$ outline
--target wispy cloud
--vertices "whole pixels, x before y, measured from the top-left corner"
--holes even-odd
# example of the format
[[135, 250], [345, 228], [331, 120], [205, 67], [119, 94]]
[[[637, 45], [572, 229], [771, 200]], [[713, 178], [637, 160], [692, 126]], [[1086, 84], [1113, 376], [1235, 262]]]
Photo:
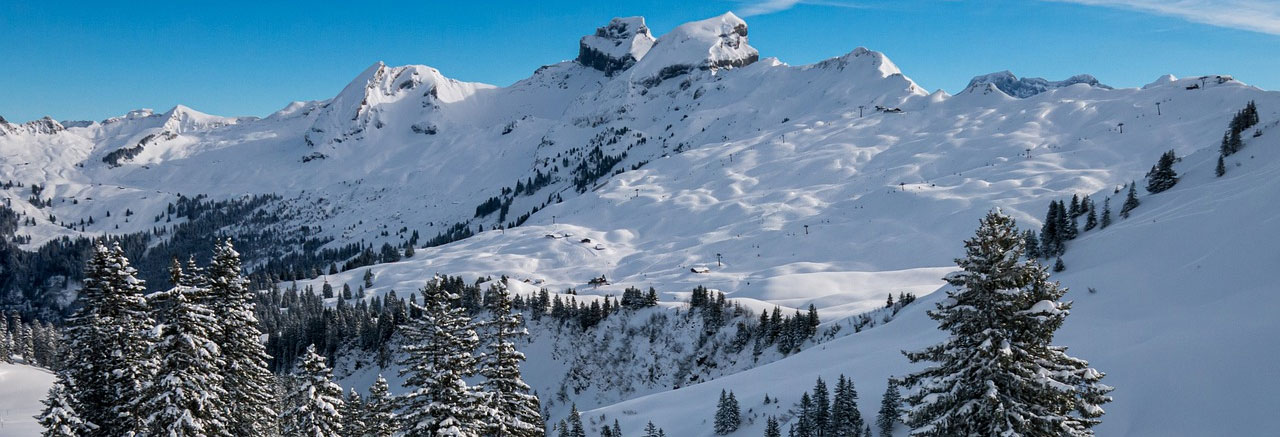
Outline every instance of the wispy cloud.
[[1148, 13], [1175, 17], [1189, 21], [1222, 27], [1239, 29], [1275, 35], [1280, 35], [1280, 1], [1274, 0], [1046, 0], [1049, 1], [1118, 8]]
[[736, 12], [740, 15], [744, 16], [752, 16], [765, 15], [783, 11], [790, 9], [799, 4], [846, 8], [867, 8], [868, 6], [861, 4], [848, 1], [832, 0], [750, 0], [740, 2], [743, 6]]

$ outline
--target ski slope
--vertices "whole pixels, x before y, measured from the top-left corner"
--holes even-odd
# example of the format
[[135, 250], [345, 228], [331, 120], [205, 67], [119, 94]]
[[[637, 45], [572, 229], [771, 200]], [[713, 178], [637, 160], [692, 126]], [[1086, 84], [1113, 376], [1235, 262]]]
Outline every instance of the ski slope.
[[22, 364], [12, 364], [0, 363], [0, 436], [25, 437], [41, 435], [42, 428], [33, 417], [42, 411], [43, 407], [41, 403], [54, 380], [53, 374], [46, 370]]

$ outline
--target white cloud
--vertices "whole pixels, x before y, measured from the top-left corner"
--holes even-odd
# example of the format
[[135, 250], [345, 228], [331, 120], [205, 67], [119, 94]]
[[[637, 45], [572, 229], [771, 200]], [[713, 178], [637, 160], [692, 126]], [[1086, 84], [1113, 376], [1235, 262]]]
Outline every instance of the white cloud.
[[1274, 0], [1047, 0], [1050, 1], [1119, 8], [1155, 14], [1175, 17], [1189, 21], [1229, 28], [1239, 29], [1275, 35], [1280, 35], [1280, 1]]
[[751, 0], [741, 2], [743, 6], [736, 12], [740, 15], [745, 17], [770, 14], [783, 11], [790, 9], [799, 4], [847, 8], [864, 8], [866, 6], [851, 2], [836, 0]]

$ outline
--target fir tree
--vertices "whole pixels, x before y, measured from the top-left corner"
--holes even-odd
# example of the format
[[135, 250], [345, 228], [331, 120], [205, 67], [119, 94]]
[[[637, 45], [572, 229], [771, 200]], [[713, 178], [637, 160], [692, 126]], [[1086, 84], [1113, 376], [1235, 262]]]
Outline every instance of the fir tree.
[[1027, 248], [1026, 255], [1029, 259], [1033, 259], [1041, 257], [1039, 251], [1040, 251], [1039, 238], [1034, 230], [1025, 230], [1023, 238]]
[[0, 312], [0, 362], [12, 363], [13, 347], [12, 339], [9, 330], [9, 324], [3, 312]]
[[520, 314], [511, 312], [512, 302], [506, 287], [502, 285], [494, 288], [491, 305], [493, 321], [487, 325], [492, 329], [490, 341], [478, 372], [486, 379], [480, 386], [489, 395], [490, 409], [495, 415], [488, 420], [488, 433], [492, 435], [511, 436], [538, 436], [544, 433], [538, 398], [530, 393], [530, 386], [522, 380], [519, 366], [526, 356], [515, 348], [515, 341], [528, 335]]
[[1165, 191], [1172, 187], [1177, 183], [1178, 179], [1176, 172], [1171, 167], [1177, 159], [1173, 149], [1161, 155], [1157, 164], [1153, 166], [1147, 175], [1148, 184], [1146, 188], [1149, 193], [1157, 193]]
[[220, 348], [211, 337], [217, 323], [213, 311], [198, 301], [203, 290], [180, 285], [154, 296], [165, 303], [162, 319], [166, 322], [159, 326], [159, 338], [147, 354], [159, 361], [153, 382], [145, 391], [139, 415], [144, 419], [146, 435], [175, 437], [186, 436], [229, 436], [226, 399], [221, 370], [224, 364]]
[[585, 429], [582, 422], [580, 413], [575, 403], [571, 408], [568, 418], [568, 433], [569, 437], [586, 437]]
[[220, 323], [216, 331], [211, 332], [221, 349], [224, 364], [221, 370], [226, 397], [228, 429], [231, 434], [238, 436], [262, 436], [271, 434], [273, 419], [277, 414], [271, 406], [275, 403], [274, 376], [267, 367], [269, 356], [260, 340], [259, 322], [255, 314], [254, 293], [249, 290], [241, 273], [241, 260], [229, 238], [215, 245], [212, 260], [202, 280], [209, 285], [208, 300]]
[[[1076, 238], [1078, 234], [1078, 226], [1075, 215], [1067, 213], [1064, 203], [1058, 200], [1057, 205], [1058, 212], [1056, 216], [1059, 222], [1058, 225], [1060, 236], [1060, 240], [1072, 240]], [[1065, 242], [1060, 242], [1058, 250], [1058, 254], [1065, 253]]]
[[365, 417], [367, 413], [364, 402], [358, 392], [353, 388], [348, 391], [348, 394], [340, 412], [344, 422], [342, 431], [344, 437], [362, 437], [369, 434]]
[[422, 289], [423, 305], [418, 307], [422, 315], [401, 328], [405, 341], [400, 350], [406, 355], [401, 362], [400, 375], [406, 377], [405, 386], [411, 390], [402, 397], [403, 411], [401, 428], [406, 437], [475, 436], [482, 432], [484, 417], [490, 417], [482, 395], [463, 380], [476, 374], [476, 359], [473, 355], [479, 341], [471, 319], [464, 314], [464, 309], [455, 305], [458, 296], [447, 291], [438, 278]]
[[812, 394], [813, 406], [811, 424], [814, 437], [822, 437], [829, 436], [828, 432], [830, 424], [830, 411], [831, 407], [830, 396], [827, 386], [823, 380], [819, 377], [816, 381]]
[[645, 428], [645, 432], [644, 437], [661, 437], [665, 436], [665, 432], [661, 429], [657, 427], [652, 421], [649, 421]]
[[907, 421], [916, 436], [987, 435], [1091, 435], [1103, 412], [1099, 405], [1110, 400], [1106, 395], [1110, 388], [1100, 383], [1101, 373], [1088, 367], [1085, 361], [1067, 356], [1064, 348], [1050, 345], [1054, 332], [1063, 323], [1071, 304], [1057, 301], [1066, 291], [1048, 280], [1047, 272], [1034, 261], [1021, 261], [1022, 241], [1017, 237], [1014, 221], [997, 210], [984, 217], [975, 237], [965, 243], [967, 257], [956, 260], [962, 271], [947, 276], [946, 280], [956, 289], [928, 315], [939, 322], [940, 328], [952, 332], [948, 340], [920, 351], [904, 353], [913, 362], [929, 361], [936, 364], [901, 379], [915, 390], [907, 395]]
[[380, 374], [369, 390], [369, 398], [365, 405], [365, 421], [366, 435], [370, 437], [391, 437], [398, 432], [397, 417], [395, 410], [394, 400], [390, 394], [387, 382]]
[[[1084, 231], [1088, 231], [1093, 229], [1098, 226], [1098, 217], [1095, 209], [1090, 207], [1087, 215], [1086, 222], [1084, 227]], [[1033, 249], [1033, 248], [1028, 245], [1027, 250], [1029, 254]]]
[[718, 403], [714, 419], [714, 430], [717, 435], [725, 435], [733, 432], [737, 430], [740, 424], [740, 411], [736, 398], [731, 392], [727, 393], [722, 390]]
[[766, 423], [766, 428], [764, 433], [764, 437], [781, 437], [781, 433], [779, 424], [776, 418], [772, 416], [769, 416]]
[[1065, 270], [1065, 265], [1061, 257], [1057, 257], [1057, 258], [1054, 264], [1053, 269], [1054, 272], [1061, 272]]
[[342, 388], [332, 382], [332, 372], [326, 363], [325, 358], [317, 354], [315, 345], [309, 345], [304, 353], [299, 373], [295, 377], [294, 386], [288, 396], [288, 409], [283, 416], [284, 436], [289, 437], [342, 437], [343, 421], [341, 414], [344, 402]]
[[[75, 390], [67, 386], [69, 382], [64, 375], [59, 374], [50, 388], [47, 396], [42, 402], [45, 407], [41, 414], [35, 417], [44, 430], [40, 436], [45, 437], [75, 437], [89, 435], [96, 426], [83, 420], [75, 409], [74, 403], [69, 394]], [[7, 326], [0, 326], [0, 328], [7, 328]]]
[[136, 413], [144, 385], [154, 373], [154, 362], [148, 359], [147, 352], [154, 340], [153, 334], [154, 322], [149, 313], [149, 307], [143, 294], [145, 283], [136, 278], [136, 270], [130, 266], [119, 245], [109, 248], [98, 244], [86, 268], [80, 296], [81, 308], [69, 321], [67, 332], [69, 356], [64, 376], [70, 381], [72, 404], [85, 421], [96, 426], [87, 434], [91, 436], [119, 436], [142, 432], [143, 423]]
[[1110, 201], [1109, 197], [1104, 200], [1104, 208], [1100, 222], [1100, 228], [1104, 229], [1110, 225], [1112, 221], [1111, 216]]
[[865, 425], [857, 406], [857, 400], [858, 396], [852, 380], [841, 374], [837, 381], [831, 408], [829, 432], [824, 435], [835, 437], [861, 437], [861, 431]]
[[1137, 197], [1136, 192], [1136, 184], [1130, 182], [1126, 200], [1122, 206], [1120, 213], [1121, 218], [1128, 218], [1131, 211], [1140, 205], [1140, 202]]
[[893, 429], [899, 421], [901, 400], [898, 385], [894, 380], [890, 379], [883, 395], [880, 409], [876, 421], [879, 432], [882, 437], [887, 437], [892, 436]]
[[811, 395], [806, 391], [802, 396], [795, 412], [795, 419], [791, 433], [793, 437], [815, 437], [814, 416], [814, 409]]
[[615, 437], [624, 437], [621, 430], [620, 425], [617, 419], [615, 419], [613, 424], [612, 427], [612, 432]]
[[1226, 172], [1223, 156], [1219, 155], [1215, 169], [1215, 175], [1218, 177], [1222, 177]]

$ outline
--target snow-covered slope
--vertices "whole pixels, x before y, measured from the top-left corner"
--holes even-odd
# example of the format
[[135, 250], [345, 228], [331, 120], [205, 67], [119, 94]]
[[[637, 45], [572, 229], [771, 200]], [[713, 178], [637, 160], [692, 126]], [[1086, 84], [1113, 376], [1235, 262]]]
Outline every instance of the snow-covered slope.
[[[1246, 150], [1228, 159], [1229, 173], [1220, 179], [1213, 176], [1217, 153], [1212, 147], [1192, 154], [1175, 167], [1183, 178], [1171, 191], [1142, 197], [1142, 205], [1127, 219], [1119, 220], [1106, 229], [1084, 232], [1063, 257], [1069, 269], [1052, 277], [1071, 289], [1065, 299], [1074, 301], [1073, 311], [1055, 341], [1108, 375], [1104, 382], [1116, 388], [1097, 434], [1120, 436], [1215, 435], [1270, 435], [1274, 430], [1268, 418], [1275, 409], [1275, 393], [1280, 390], [1280, 369], [1274, 365], [1280, 345], [1280, 321], [1269, 313], [1280, 304], [1275, 291], [1280, 284], [1268, 270], [1279, 262], [1280, 235], [1271, 228], [1280, 215], [1275, 208], [1257, 206], [1260, 201], [1280, 196], [1280, 183], [1274, 177], [1280, 169], [1280, 132], [1272, 131], [1248, 143]], [[899, 353], [942, 341], [945, 335], [925, 313], [943, 294], [936, 293], [905, 309], [892, 323], [833, 341], [783, 360], [706, 383], [644, 397], [584, 413], [582, 417], [620, 419], [624, 430], [640, 430], [649, 419], [666, 429], [669, 435], [712, 436], [710, 421], [720, 389], [733, 390], [753, 423], [737, 433], [758, 436], [764, 428], [764, 414], [783, 414], [819, 376], [831, 382], [841, 373], [853, 378], [859, 390], [862, 417], [875, 417], [888, 376], [901, 376], [917, 368]], [[762, 405], [765, 394], [782, 398], [781, 404]], [[1095, 194], [1099, 199], [1112, 193], [1106, 190]]]
[[[1113, 376], [1107, 381], [1119, 388], [1103, 434], [1156, 435], [1190, 419], [1188, 397], [1152, 394], [1170, 387], [1152, 378], [1175, 364], [1144, 362], [1145, 357], [1183, 358], [1204, 349], [1232, 355], [1230, 360], [1193, 360], [1189, 372], [1267, 371], [1234, 358], [1252, 356], [1238, 343], [1210, 339], [1276, 330], [1269, 322], [1230, 324], [1273, 303], [1255, 292], [1275, 285], [1262, 270], [1272, 253], [1259, 248], [1271, 241], [1266, 213], [1238, 206], [1215, 212], [1206, 206], [1236, 198], [1234, 205], [1265, 204], [1272, 196], [1267, 150], [1276, 132], [1254, 139], [1225, 179], [1211, 179], [1213, 151], [1233, 112], [1256, 100], [1264, 126], [1280, 120], [1280, 96], [1222, 76], [1160, 79], [1140, 89], [1111, 89], [1084, 77], [1059, 83], [991, 74], [956, 95], [924, 91], [882, 53], [862, 48], [812, 65], [792, 66], [761, 55], [747, 43], [746, 22], [727, 14], [684, 25], [654, 39], [641, 18], [617, 18], [579, 41], [579, 59], [546, 66], [508, 88], [463, 82], [427, 66], [370, 66], [330, 100], [293, 103], [263, 119], [215, 117], [180, 106], [162, 114], [143, 110], [100, 122], [0, 122], [0, 179], [25, 183], [0, 192], [8, 205], [38, 223], [18, 229], [28, 250], [58, 237], [148, 231], [166, 223], [151, 220], [180, 194], [225, 199], [249, 193], [281, 195], [264, 210], [290, 210], [272, 225], [333, 239], [328, 245], [402, 243], [413, 230], [428, 238], [459, 223], [476, 236], [418, 252], [413, 258], [370, 268], [378, 275], [370, 294], [418, 288], [435, 272], [473, 277], [502, 274], [528, 283], [527, 290], [577, 288], [581, 295], [618, 295], [625, 286], [657, 287], [665, 303], [685, 299], [693, 285], [707, 285], [752, 308], [816, 306], [832, 322], [881, 306], [887, 293], [910, 292], [923, 296], [935, 291], [980, 216], [997, 205], [1033, 228], [1050, 200], [1103, 192], [1141, 177], [1161, 153], [1173, 148], [1188, 176], [1175, 190], [1151, 198], [1128, 220], [1073, 242], [1063, 279], [1079, 302], [1060, 340]], [[852, 374], [862, 390], [864, 412], [869, 414], [886, 376], [908, 370], [898, 352], [941, 339], [921, 311], [930, 305], [927, 296], [889, 325], [838, 339], [776, 363], [669, 393], [660, 393], [601, 410], [635, 431], [647, 420], [697, 436], [719, 389], [733, 385], [747, 408], [756, 407], [765, 392], [791, 402], [818, 375]], [[1225, 276], [1239, 277], [1238, 294], [1193, 290]], [[309, 285], [361, 282], [362, 269], [314, 279]], [[1215, 400], [1275, 387], [1259, 385], [1205, 392]], [[1234, 412], [1255, 412], [1269, 403], [1231, 403]], [[589, 289], [586, 280], [602, 275], [613, 285]], [[1239, 419], [1244, 435], [1260, 422]], [[478, 212], [489, 198], [503, 208]], [[91, 217], [93, 225], [61, 227]], [[36, 203], [30, 186], [42, 186]]]
[[54, 376], [47, 370], [22, 364], [9, 364], [0, 362], [0, 436], [39, 436], [42, 429], [34, 418], [43, 408], [41, 402], [54, 380]]

